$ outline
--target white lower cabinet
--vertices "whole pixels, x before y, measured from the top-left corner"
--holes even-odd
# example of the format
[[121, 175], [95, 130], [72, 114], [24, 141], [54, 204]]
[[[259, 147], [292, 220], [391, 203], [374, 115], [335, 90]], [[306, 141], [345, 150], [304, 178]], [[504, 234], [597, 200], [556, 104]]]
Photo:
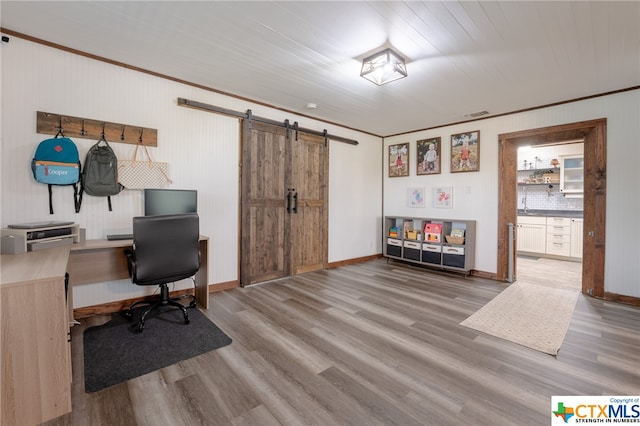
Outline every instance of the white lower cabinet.
[[518, 216], [517, 231], [517, 250], [532, 253], [546, 253], [546, 218], [538, 216]]
[[537, 216], [518, 216], [517, 233], [517, 251], [530, 253], [545, 254], [556, 256], [582, 258], [582, 218], [551, 217]]
[[547, 217], [547, 230], [546, 253], [549, 254], [569, 257], [571, 253], [571, 237], [570, 218], [552, 217]]
[[583, 218], [572, 218], [571, 221], [571, 257], [582, 258], [583, 256]]

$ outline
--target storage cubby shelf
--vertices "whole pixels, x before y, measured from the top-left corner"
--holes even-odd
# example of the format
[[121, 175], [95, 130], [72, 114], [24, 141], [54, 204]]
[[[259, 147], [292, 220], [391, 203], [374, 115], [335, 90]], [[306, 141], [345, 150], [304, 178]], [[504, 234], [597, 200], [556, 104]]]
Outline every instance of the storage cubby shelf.
[[412, 217], [386, 216], [384, 222], [384, 256], [390, 259], [395, 259], [431, 267], [468, 273], [474, 268], [475, 254], [475, 230], [476, 222], [471, 220], [459, 220]]

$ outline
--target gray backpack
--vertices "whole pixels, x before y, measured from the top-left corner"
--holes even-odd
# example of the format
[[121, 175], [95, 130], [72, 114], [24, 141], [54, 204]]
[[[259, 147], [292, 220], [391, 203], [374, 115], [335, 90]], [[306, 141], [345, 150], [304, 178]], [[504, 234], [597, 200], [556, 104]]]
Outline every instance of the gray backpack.
[[[125, 188], [118, 181], [117, 171], [118, 169], [117, 158], [114, 152], [106, 140], [103, 134], [100, 140], [90, 148], [86, 156], [82, 173], [80, 196], [80, 204], [81, 202], [83, 193], [93, 196], [107, 197], [109, 211], [112, 211], [111, 199], [111, 195], [116, 195]], [[102, 141], [105, 145], [100, 145]]]

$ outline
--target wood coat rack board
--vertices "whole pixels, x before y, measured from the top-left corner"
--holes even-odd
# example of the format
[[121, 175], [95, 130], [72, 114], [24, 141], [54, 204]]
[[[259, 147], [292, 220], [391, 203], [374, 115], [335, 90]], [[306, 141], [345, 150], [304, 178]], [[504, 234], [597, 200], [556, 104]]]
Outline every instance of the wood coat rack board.
[[115, 142], [133, 144], [137, 144], [141, 143], [146, 146], [157, 147], [157, 129], [147, 128], [125, 124], [109, 122], [69, 116], [37, 111], [37, 133], [53, 135], [57, 134], [61, 127], [65, 137], [76, 137], [99, 140], [104, 130], [105, 139], [110, 142]]

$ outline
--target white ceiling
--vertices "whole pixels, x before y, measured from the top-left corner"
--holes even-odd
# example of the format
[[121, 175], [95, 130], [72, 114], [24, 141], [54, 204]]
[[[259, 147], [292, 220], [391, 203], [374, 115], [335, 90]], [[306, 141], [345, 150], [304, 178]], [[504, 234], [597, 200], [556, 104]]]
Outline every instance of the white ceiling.
[[[640, 85], [640, 1], [585, 1], [442, 1], [254, 1], [149, 1], [67, 1], [1, 1], [0, 8], [2, 28], [291, 111], [383, 136], [468, 120], [465, 115], [485, 110], [495, 115], [633, 87]], [[379, 87], [359, 76], [362, 58], [388, 44], [407, 58], [408, 77]], [[306, 109], [307, 103], [316, 103], [317, 110]]]

